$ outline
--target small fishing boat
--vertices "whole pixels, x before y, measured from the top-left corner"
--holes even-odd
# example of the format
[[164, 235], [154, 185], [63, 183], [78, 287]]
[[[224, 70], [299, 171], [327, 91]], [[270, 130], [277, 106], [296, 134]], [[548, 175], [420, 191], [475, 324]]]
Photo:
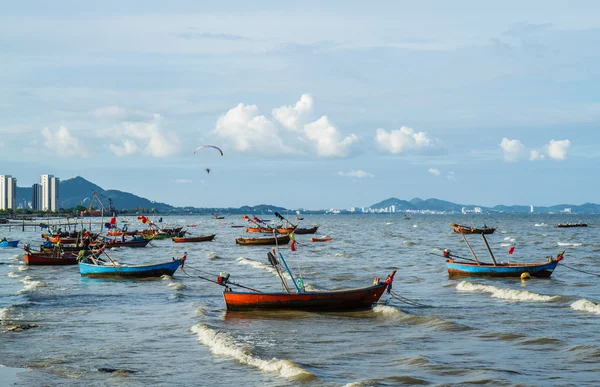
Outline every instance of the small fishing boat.
[[[512, 277], [520, 277], [526, 273], [532, 277], [550, 277], [560, 261], [563, 259], [564, 251], [558, 254], [556, 258], [550, 257], [546, 257], [546, 261], [527, 263], [523, 263], [497, 262], [495, 257], [484, 234], [479, 232], [492, 261], [491, 263], [481, 262], [466, 238], [465, 233], [461, 233], [462, 238], [473, 256], [473, 259], [463, 257], [453, 254], [447, 248], [443, 253], [443, 257], [446, 258], [446, 265], [449, 277], [464, 276]], [[511, 249], [511, 253], [515, 249]]]
[[309, 240], [312, 242], [328, 242], [332, 240], [334, 238], [330, 237], [326, 237], [318, 238], [313, 237]]
[[266, 245], [287, 244], [291, 241], [289, 235], [280, 235], [276, 237], [252, 238], [236, 238], [236, 243], [240, 245]]
[[211, 241], [214, 239], [215, 235], [216, 234], [212, 234], [207, 236], [191, 237], [175, 237], [171, 238], [173, 242], [178, 243], [199, 242]]
[[0, 248], [11, 247], [18, 247], [19, 240], [12, 240], [10, 241], [6, 240], [2, 240], [4, 241], [0, 241]]
[[[295, 278], [290, 270], [281, 253], [273, 251], [268, 253], [268, 260], [277, 272], [282, 284], [284, 291], [280, 292], [265, 292], [251, 288], [229, 281], [229, 274], [222, 272], [215, 282], [225, 287], [223, 294], [227, 310], [233, 311], [238, 310], [273, 310], [290, 309], [310, 311], [344, 311], [368, 309], [379, 300], [385, 290], [391, 291], [391, 287], [396, 270], [394, 270], [383, 283], [377, 276], [371, 286], [357, 288], [329, 290], [305, 291], [302, 278]], [[293, 280], [293, 287], [289, 286], [283, 275], [284, 268]], [[231, 286], [241, 287], [250, 291], [233, 291]], [[275, 254], [279, 254], [279, 258], [275, 258]]]
[[412, 220], [411, 215], [406, 214], [405, 216], [404, 214], [404, 219], [407, 220], [411, 220], [411, 218]]
[[455, 233], [466, 234], [491, 234], [495, 232], [496, 228], [490, 228], [484, 225], [483, 227], [476, 227], [466, 226], [458, 224], [450, 224], [453, 228]]
[[302, 217], [294, 217], [293, 219], [297, 221], [300, 221], [305, 219]]
[[144, 265], [132, 265], [122, 264], [115, 261], [103, 262], [89, 257], [84, 261], [79, 262], [79, 268], [81, 276], [94, 277], [115, 277], [136, 278], [159, 277], [163, 275], [172, 275], [183, 263], [185, 259], [178, 259], [171, 261], [156, 264]]
[[[293, 233], [298, 234], [315, 234], [320, 225], [318, 225], [308, 228], [291, 227], [281, 228], [281, 227], [276, 229], [277, 233], [282, 234], [289, 234], [293, 232]], [[272, 233], [274, 229], [267, 229], [261, 228], [258, 232], [265, 233]]]
[[223, 216], [218, 216], [217, 214], [213, 213], [212, 216], [213, 220], [214, 219], [220, 220], [226, 218]]
[[35, 265], [37, 266], [42, 265], [77, 265], [77, 252], [66, 252], [62, 253], [46, 252], [24, 252], [24, 258], [26, 265]]
[[184, 236], [186, 232], [185, 230], [183, 231], [171, 233], [163, 233], [149, 234], [145, 234], [144, 233], [143, 238], [149, 240], [155, 240], [170, 239], [174, 237], [180, 238]]
[[124, 240], [126, 241], [118, 240], [106, 240], [105, 244], [107, 248], [118, 247], [125, 247], [140, 248], [145, 247], [150, 243], [151, 239], [141, 238], [140, 239]]
[[110, 230], [106, 233], [110, 236], [123, 236], [121, 235], [129, 236], [133, 236], [138, 234], [139, 232], [136, 230], [132, 231], [114, 230]]
[[556, 225], [557, 227], [562, 228], [581, 227], [588, 227], [588, 224], [584, 223], [560, 223]]

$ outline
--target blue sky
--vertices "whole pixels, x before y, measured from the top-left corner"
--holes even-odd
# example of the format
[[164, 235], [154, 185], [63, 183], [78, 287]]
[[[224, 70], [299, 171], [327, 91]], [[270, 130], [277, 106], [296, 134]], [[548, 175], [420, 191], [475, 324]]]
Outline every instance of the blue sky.
[[[475, 1], [441, 2], [302, 2], [291, 6], [275, 2], [214, 2], [213, 6], [185, 0], [174, 5], [156, 1], [128, 2], [107, 1], [95, 4], [73, 0], [55, 3], [23, 1], [0, 6], [0, 173], [16, 176], [19, 186], [30, 186], [46, 172], [64, 179], [80, 175], [106, 189], [118, 189], [177, 206], [224, 207], [267, 203], [292, 208], [327, 209], [369, 205], [392, 196], [403, 199], [433, 197], [467, 204], [548, 204], [598, 202], [596, 173], [599, 165], [600, 124], [600, 5], [596, 2], [507, 1], [496, 4]], [[206, 148], [194, 154], [193, 149], [202, 144], [218, 145], [225, 156]]]

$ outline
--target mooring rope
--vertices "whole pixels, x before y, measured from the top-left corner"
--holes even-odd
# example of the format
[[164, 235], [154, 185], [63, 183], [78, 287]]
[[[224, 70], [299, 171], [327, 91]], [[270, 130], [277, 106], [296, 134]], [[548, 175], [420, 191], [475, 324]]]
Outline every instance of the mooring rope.
[[408, 304], [412, 306], [427, 308], [433, 308], [433, 306], [427, 305], [401, 296], [396, 293], [392, 292], [390, 292], [390, 297], [404, 303]]
[[583, 273], [590, 275], [596, 276], [600, 277], [600, 274], [594, 273], [579, 269], [569, 266], [563, 263], [561, 263], [561, 266], [563, 266], [569, 269]]

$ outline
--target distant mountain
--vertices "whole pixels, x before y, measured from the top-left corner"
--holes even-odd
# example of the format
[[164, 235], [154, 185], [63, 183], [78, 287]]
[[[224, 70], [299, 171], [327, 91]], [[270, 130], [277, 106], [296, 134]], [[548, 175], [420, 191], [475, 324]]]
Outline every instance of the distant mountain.
[[390, 198], [375, 204], [371, 205], [370, 208], [377, 209], [390, 208], [388, 207], [394, 206], [396, 207], [396, 211], [417, 210], [417, 206], [408, 201], [395, 198]]

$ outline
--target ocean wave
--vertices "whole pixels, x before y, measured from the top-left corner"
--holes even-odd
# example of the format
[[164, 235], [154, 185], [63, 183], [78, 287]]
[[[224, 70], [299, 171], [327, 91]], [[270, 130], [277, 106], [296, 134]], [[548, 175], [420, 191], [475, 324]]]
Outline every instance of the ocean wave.
[[561, 242], [557, 242], [558, 246], [571, 246], [575, 247], [582, 246], [584, 245], [581, 243], [575, 243]]
[[415, 243], [411, 241], [404, 241], [403, 244], [410, 246], [416, 245], [415, 244]]
[[16, 293], [18, 294], [22, 294], [21, 293], [33, 291], [40, 287], [42, 287], [46, 285], [47, 284], [41, 281], [34, 281], [32, 277], [28, 276], [27, 276], [20, 281], [21, 282], [26, 286], [21, 290]]
[[10, 316], [10, 307], [6, 307], [8, 308], [0, 308], [0, 321], [7, 320]]
[[214, 252], [210, 252], [207, 254], [207, 258], [210, 259], [214, 259], [218, 258], [217, 254]]
[[461, 281], [456, 287], [458, 291], [475, 292], [485, 292], [490, 293], [492, 297], [506, 300], [519, 301], [534, 301], [545, 302], [557, 300], [561, 296], [548, 296], [535, 293], [524, 290], [516, 290], [508, 288], [501, 288], [487, 285], [475, 284], [465, 281]]
[[500, 246], [503, 247], [509, 247], [514, 245], [511, 243], [501, 243]]
[[600, 305], [586, 299], [582, 299], [576, 301], [570, 305], [572, 309], [579, 311], [582, 311], [596, 314], [600, 314]]
[[175, 282], [170, 282], [168, 285], [169, 287], [174, 289], [175, 290], [181, 290], [185, 288], [185, 285], [183, 283]]
[[446, 331], [464, 331], [471, 330], [472, 328], [464, 326], [432, 316], [423, 316], [410, 314], [406, 313], [395, 307], [386, 305], [377, 305], [373, 308], [373, 312], [383, 315], [384, 317], [396, 319], [406, 324], [415, 325], [421, 325]]
[[216, 355], [229, 357], [237, 360], [242, 364], [246, 364], [257, 368], [263, 371], [278, 374], [286, 379], [303, 380], [307, 380], [315, 378], [312, 373], [302, 368], [293, 362], [288, 360], [273, 359], [269, 360], [264, 360], [254, 355], [248, 350], [240, 346], [229, 334], [222, 332], [213, 330], [204, 324], [199, 324], [192, 327], [191, 331], [196, 334], [199, 342], [209, 348], [211, 352]]
[[172, 276], [166, 274], [162, 274], [164, 275], [161, 275], [161, 279], [164, 280], [172, 280]]
[[504, 239], [505, 241], [516, 242], [516, 238], [512, 237], [505, 237]]
[[7, 276], [11, 278], [19, 278], [20, 276], [21, 275], [15, 272], [8, 272]]
[[404, 375], [400, 375], [398, 376], [393, 376], [379, 379], [365, 380], [357, 382], [346, 383], [343, 387], [372, 387], [384, 385], [427, 385], [432, 384], [426, 380]]
[[541, 222], [543, 223], [537, 223], [536, 222], [535, 227], [546, 227], [547, 225], [548, 224]]
[[[249, 259], [242, 257], [238, 257], [237, 262], [241, 264], [250, 266], [259, 269], [267, 271], [273, 274], [274, 275], [278, 275], [277, 270], [270, 265], [257, 261]], [[283, 272], [284, 277], [290, 279], [290, 276], [285, 272]]]

